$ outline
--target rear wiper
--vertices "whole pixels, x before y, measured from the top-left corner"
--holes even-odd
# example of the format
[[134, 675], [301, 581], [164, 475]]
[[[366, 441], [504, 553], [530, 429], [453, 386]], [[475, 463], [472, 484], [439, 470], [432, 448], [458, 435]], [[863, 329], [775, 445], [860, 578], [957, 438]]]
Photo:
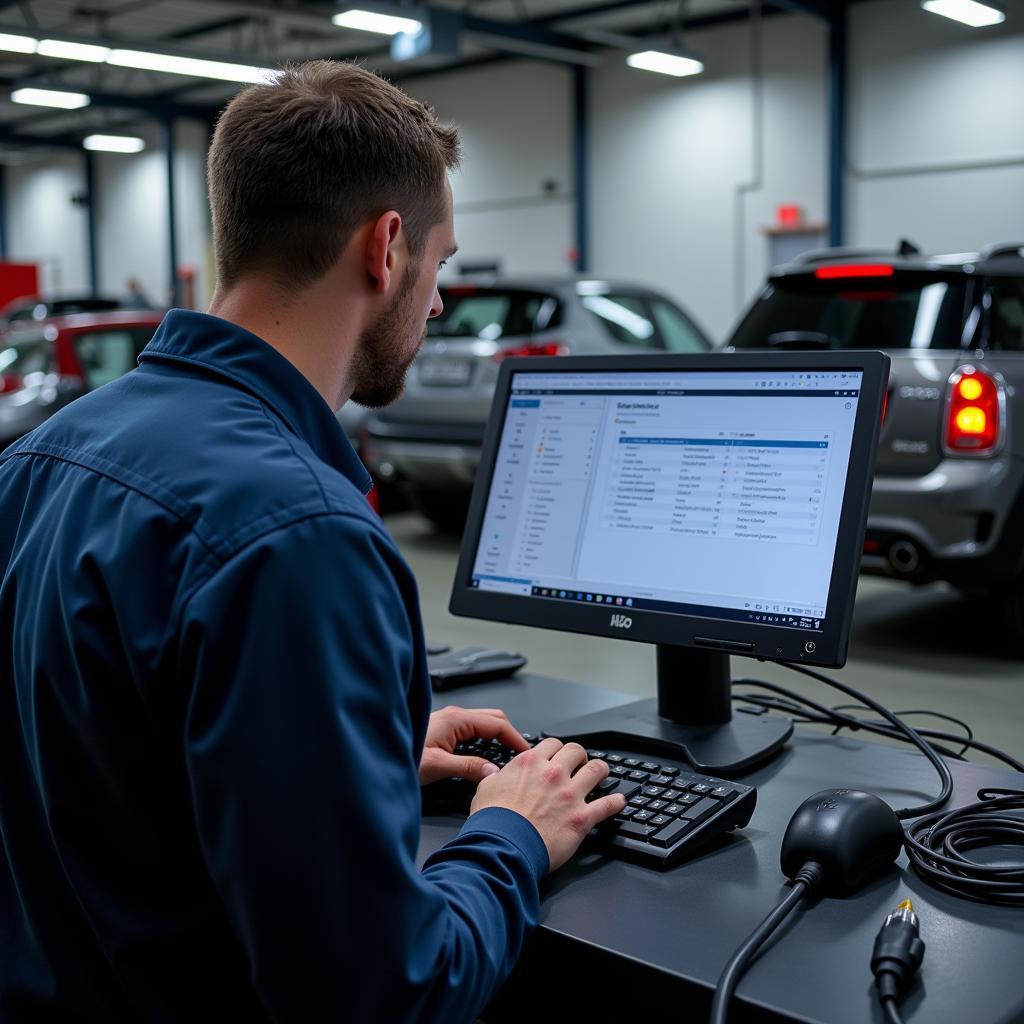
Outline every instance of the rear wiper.
[[837, 349], [840, 345], [839, 340], [823, 332], [811, 331], [783, 331], [770, 334], [767, 339], [767, 344], [774, 348], [800, 350], [829, 349]]

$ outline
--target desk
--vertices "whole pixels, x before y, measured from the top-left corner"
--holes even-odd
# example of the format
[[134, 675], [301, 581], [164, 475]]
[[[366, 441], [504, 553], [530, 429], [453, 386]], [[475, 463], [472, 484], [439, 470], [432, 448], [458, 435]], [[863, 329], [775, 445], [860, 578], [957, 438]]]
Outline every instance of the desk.
[[[843, 785], [870, 790], [897, 807], [919, 804], [939, 791], [936, 772], [920, 753], [798, 727], [780, 757], [740, 778], [758, 787], [758, 803], [749, 825], [665, 873], [595, 854], [579, 855], [548, 879], [542, 892], [541, 926], [530, 939], [519, 966], [484, 1017], [489, 1022], [534, 1020], [546, 1024], [566, 1012], [574, 1022], [635, 1021], [693, 1024], [707, 1019], [712, 990], [729, 955], [787, 891], [778, 863], [782, 834], [794, 810], [810, 793]], [[847, 900], [823, 899], [795, 912], [753, 963], [739, 985], [729, 1021], [796, 1021], [844, 1024], [882, 1022], [869, 965], [874, 939], [887, 914], [908, 896], [912, 899], [927, 949], [917, 983], [901, 1005], [907, 1024], [1001, 1024], [1024, 1021], [1024, 911], [980, 905], [931, 889], [909, 867], [904, 853], [895, 868]], [[523, 673], [517, 678], [438, 695], [437, 706], [502, 707], [519, 729], [537, 732], [547, 723], [633, 700], [629, 695]], [[972, 802], [983, 786], [1021, 787], [1021, 776], [1007, 770], [953, 762], [953, 807]], [[424, 819], [420, 858], [428, 856], [458, 831], [462, 818], [435, 815]]]

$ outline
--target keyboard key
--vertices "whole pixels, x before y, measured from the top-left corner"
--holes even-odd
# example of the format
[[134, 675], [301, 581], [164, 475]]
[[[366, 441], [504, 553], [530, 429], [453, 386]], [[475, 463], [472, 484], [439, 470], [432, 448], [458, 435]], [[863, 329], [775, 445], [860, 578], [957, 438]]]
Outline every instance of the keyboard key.
[[656, 826], [662, 827], [669, 823], [672, 819], [665, 815], [661, 814], [657, 814], [650, 818], [650, 824]]
[[627, 777], [629, 774], [629, 769], [621, 765], [616, 765], [610, 768], [610, 775], [620, 777]]
[[660, 771], [660, 765], [656, 763], [652, 762], [643, 762], [640, 767], [644, 770], [649, 772], [656, 773]]
[[664, 812], [671, 817], [675, 817], [681, 815], [686, 809], [683, 805], [676, 803], [672, 803], [664, 808]]
[[622, 795], [627, 801], [634, 796], [639, 794], [640, 788], [640, 784], [626, 780], [621, 780], [614, 792]]
[[649, 773], [638, 770], [634, 770], [629, 773], [629, 778], [636, 781], [645, 781], [649, 779]]
[[680, 769], [670, 766], [662, 766], [661, 774], [666, 776], [675, 777], [680, 773]]
[[649, 782], [653, 785], [662, 786], [668, 786], [671, 782], [671, 778], [663, 774], [652, 776]]
[[655, 814], [649, 810], [645, 809], [638, 809], [633, 816], [633, 821], [638, 822], [646, 822], [655, 817]]
[[606, 752], [599, 750], [587, 750], [587, 755], [589, 759], [604, 760], [607, 756]]
[[711, 795], [724, 802], [728, 802], [736, 797], [737, 793], [736, 788], [726, 785], [722, 785], [716, 787], [711, 790]]
[[705, 798], [686, 810], [684, 814], [684, 820], [688, 820], [696, 824], [704, 820], [712, 814], [723, 805], [715, 799]]
[[677, 800], [677, 802], [687, 807], [691, 806], [699, 802], [701, 798], [698, 794], [692, 793], [683, 793]]
[[654, 797], [661, 796], [664, 791], [662, 787], [651, 785], [647, 785], [643, 787], [642, 791], [645, 796]]
[[626, 758], [623, 763], [628, 766], [632, 768], [639, 768], [641, 761], [635, 758]]
[[702, 795], [710, 794], [712, 787], [704, 783], [695, 783], [689, 787], [690, 791]]
[[651, 836], [658, 831], [657, 827], [630, 821], [623, 824], [618, 831], [619, 835], [644, 842]]
[[656, 799], [649, 802], [648, 809], [659, 812], [663, 810], [667, 805], [666, 801]]
[[640, 808], [646, 807], [650, 801], [649, 798], [639, 796], [635, 796], [627, 800], [629, 804], [635, 807]]
[[637, 808], [629, 806], [626, 806], [623, 810], [614, 816], [614, 821], [623, 821], [627, 820], [637, 813]]
[[608, 763], [619, 765], [624, 761], [624, 756], [617, 754], [609, 754], [605, 759]]
[[671, 846], [684, 834], [692, 827], [690, 822], [685, 819], [681, 819], [671, 823], [651, 837], [650, 842], [654, 845], [661, 847], [667, 847]]
[[591, 792], [590, 796], [603, 796], [618, 790], [620, 783], [619, 779], [609, 776], [596, 786]]
[[665, 800], [672, 802], [678, 799], [681, 795], [682, 791], [677, 788], [669, 788], [662, 795]]

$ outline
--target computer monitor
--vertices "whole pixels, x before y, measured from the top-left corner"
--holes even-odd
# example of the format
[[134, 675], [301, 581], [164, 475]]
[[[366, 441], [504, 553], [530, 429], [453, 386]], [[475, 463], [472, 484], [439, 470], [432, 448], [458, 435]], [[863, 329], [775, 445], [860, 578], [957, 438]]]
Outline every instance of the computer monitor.
[[508, 359], [501, 367], [450, 603], [452, 614], [657, 644], [657, 697], [567, 722], [544, 724], [548, 733], [594, 746], [618, 746], [683, 757], [701, 771], [737, 772], [769, 757], [783, 745], [793, 726], [782, 716], [731, 714], [729, 655], [819, 666], [841, 666], [845, 661], [889, 362], [883, 353], [842, 351]]

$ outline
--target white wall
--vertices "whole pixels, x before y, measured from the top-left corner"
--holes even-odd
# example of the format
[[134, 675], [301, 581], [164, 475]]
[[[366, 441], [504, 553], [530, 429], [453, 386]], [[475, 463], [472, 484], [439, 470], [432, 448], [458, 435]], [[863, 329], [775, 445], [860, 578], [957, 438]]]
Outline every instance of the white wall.
[[[574, 244], [572, 137], [572, 79], [569, 70], [526, 60], [417, 80], [406, 90], [435, 108], [441, 120], [458, 124], [463, 142], [463, 167], [453, 178], [457, 238], [461, 249], [452, 264], [456, 269], [461, 261], [498, 260], [503, 270], [512, 273], [563, 273], [571, 269], [569, 250]], [[553, 193], [545, 192], [545, 182], [556, 184]]]
[[[1024, 11], [1021, 4], [1008, 4], [1007, 21], [1001, 26], [974, 31], [899, 0], [878, 0], [851, 7], [849, 176], [848, 180], [848, 242], [857, 245], [889, 245], [902, 235], [933, 251], [972, 251], [986, 243], [1024, 239], [1024, 53]], [[979, 165], [976, 169], [939, 169], [965, 163]]]
[[89, 279], [87, 240], [87, 219], [84, 205], [73, 203], [73, 198], [85, 196], [84, 162], [77, 153], [49, 157], [45, 163], [32, 162], [8, 168], [6, 178], [7, 258], [14, 262], [36, 262], [41, 265], [40, 286], [45, 293], [88, 291]]
[[[99, 291], [120, 296], [131, 276], [139, 279], [146, 293], [157, 305], [169, 302], [170, 284], [168, 236], [167, 168], [159, 131], [154, 125], [132, 130], [145, 138], [147, 149], [138, 154], [95, 153], [96, 206]], [[49, 293], [89, 291], [87, 216], [84, 205], [72, 203], [72, 196], [85, 196], [84, 158], [71, 153], [8, 168], [6, 184], [8, 259], [42, 263], [41, 288]], [[195, 306], [204, 309], [212, 290], [212, 259], [205, 179], [205, 163], [209, 134], [204, 124], [184, 120], [176, 125], [175, 187], [178, 265], [195, 268]]]
[[823, 26], [808, 17], [775, 17], [762, 22], [764, 155], [759, 167], [754, 144], [755, 92], [752, 75], [751, 27], [743, 25], [708, 31], [690, 40], [706, 61], [702, 76], [677, 80], [628, 68], [620, 54], [611, 55], [593, 75], [591, 170], [592, 269], [600, 274], [629, 276], [662, 288], [680, 299], [714, 337], [722, 337], [768, 269], [768, 243], [762, 229], [772, 223], [777, 203], [800, 202], [810, 222], [824, 219], [826, 198], [825, 103], [823, 91], [825, 40]]

